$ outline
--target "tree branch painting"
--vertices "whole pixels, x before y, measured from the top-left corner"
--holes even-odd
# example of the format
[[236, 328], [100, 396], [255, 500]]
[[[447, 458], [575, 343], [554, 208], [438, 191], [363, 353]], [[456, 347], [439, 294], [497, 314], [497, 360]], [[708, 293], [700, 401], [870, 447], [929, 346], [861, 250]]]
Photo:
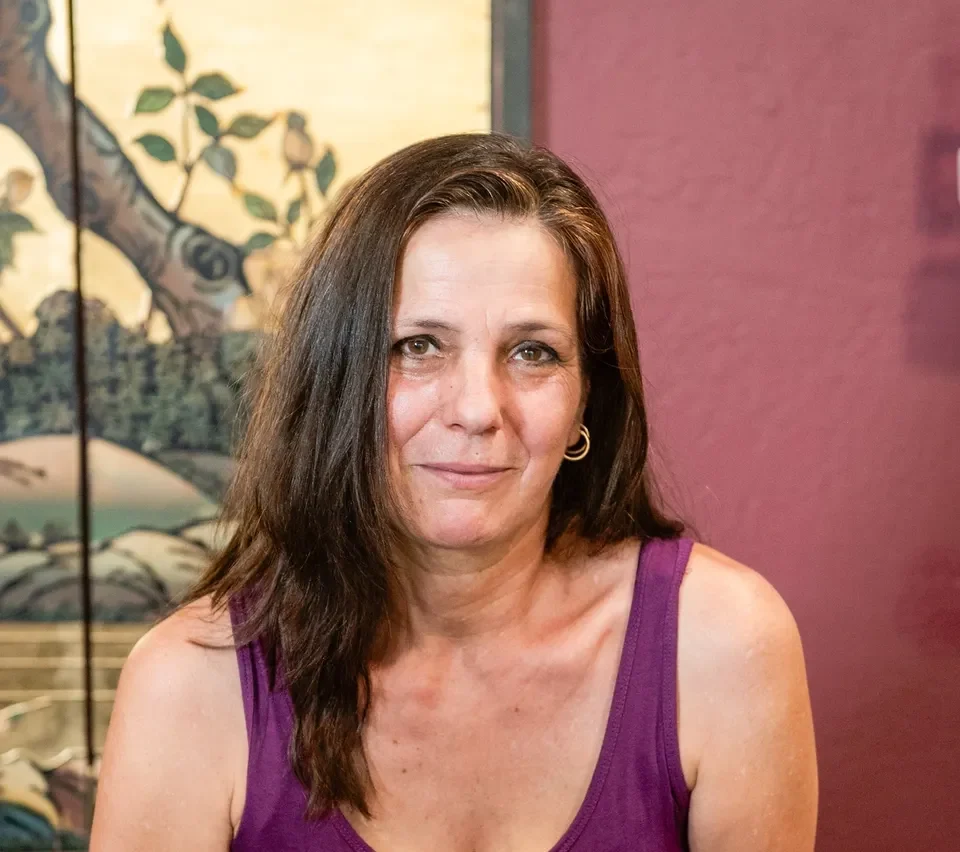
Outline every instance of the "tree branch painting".
[[[216, 333], [223, 328], [225, 311], [237, 298], [251, 292], [243, 271], [244, 249], [219, 238], [165, 209], [148, 189], [113, 134], [85, 103], [77, 104], [82, 194], [81, 227], [91, 230], [118, 248], [133, 264], [151, 291], [155, 308], [165, 315], [175, 337]], [[45, 50], [52, 19], [48, 0], [0, 0], [0, 123], [15, 131], [36, 155], [43, 170], [48, 191], [61, 212], [70, 219], [73, 211], [70, 142], [71, 116], [71, 88], [57, 74]]]

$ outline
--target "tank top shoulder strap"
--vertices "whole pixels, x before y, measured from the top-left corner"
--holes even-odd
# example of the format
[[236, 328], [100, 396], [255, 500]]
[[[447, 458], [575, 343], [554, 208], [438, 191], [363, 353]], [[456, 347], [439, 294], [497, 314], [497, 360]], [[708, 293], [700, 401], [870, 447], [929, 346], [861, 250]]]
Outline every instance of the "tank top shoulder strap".
[[690, 539], [653, 539], [645, 542], [641, 550], [635, 587], [633, 607], [624, 646], [622, 664], [627, 667], [623, 713], [611, 777], [622, 779], [618, 785], [631, 802], [630, 808], [642, 807], [649, 824], [675, 824], [678, 842], [685, 842], [687, 814], [690, 796], [683, 773], [680, 755], [677, 713], [677, 657], [680, 587], [693, 546]]
[[[269, 670], [259, 642], [254, 641], [246, 644], [236, 645], [236, 652], [247, 731], [249, 753], [248, 764], [256, 763], [262, 751], [265, 737], [277, 723], [276, 715], [275, 698], [271, 695]], [[246, 607], [240, 598], [232, 598], [229, 605], [232, 626], [235, 634], [246, 618]]]
[[[297, 780], [289, 764], [288, 748], [293, 727], [293, 713], [289, 696], [281, 682], [272, 683], [268, 665], [260, 641], [235, 646], [248, 739], [247, 782], [246, 798], [241, 820], [231, 847], [232, 852], [246, 852], [268, 848], [274, 850], [301, 849], [300, 845], [292, 845], [294, 836], [304, 829], [303, 817], [307, 799], [306, 792]], [[245, 609], [241, 600], [230, 601], [231, 620], [235, 630], [244, 621]]]

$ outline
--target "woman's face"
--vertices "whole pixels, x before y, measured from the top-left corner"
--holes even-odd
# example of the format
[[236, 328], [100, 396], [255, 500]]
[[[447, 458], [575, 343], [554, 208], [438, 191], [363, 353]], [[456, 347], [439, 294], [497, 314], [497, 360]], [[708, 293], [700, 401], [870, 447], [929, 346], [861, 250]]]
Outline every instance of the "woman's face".
[[423, 545], [445, 548], [472, 548], [518, 536], [547, 515], [551, 486], [567, 447], [577, 443], [584, 390], [577, 335], [576, 285], [570, 264], [554, 239], [535, 222], [452, 214], [428, 220], [411, 238], [401, 264], [393, 315], [393, 344], [388, 397], [390, 473], [401, 498], [408, 532]]

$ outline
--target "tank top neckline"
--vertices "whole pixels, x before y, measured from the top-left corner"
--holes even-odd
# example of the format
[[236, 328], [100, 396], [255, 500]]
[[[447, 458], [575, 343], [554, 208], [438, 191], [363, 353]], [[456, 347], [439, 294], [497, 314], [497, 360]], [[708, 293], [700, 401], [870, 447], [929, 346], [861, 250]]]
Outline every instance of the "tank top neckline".
[[[553, 846], [543, 852], [566, 852], [572, 847], [584, 830], [597, 807], [614, 756], [622, 722], [637, 645], [645, 582], [644, 559], [648, 541], [644, 541], [640, 545], [635, 572], [631, 605], [621, 650], [614, 690], [599, 754], [585, 796], [571, 823]], [[354, 852], [383, 852], [372, 847], [357, 833], [340, 808], [336, 806], [331, 813], [331, 819], [338, 833]]]

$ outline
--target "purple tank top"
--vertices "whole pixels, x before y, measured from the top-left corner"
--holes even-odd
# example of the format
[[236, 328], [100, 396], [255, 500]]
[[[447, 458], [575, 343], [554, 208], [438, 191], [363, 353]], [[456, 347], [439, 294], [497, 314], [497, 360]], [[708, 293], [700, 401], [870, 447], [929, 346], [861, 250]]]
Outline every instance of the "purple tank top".
[[[679, 589], [692, 546], [689, 540], [650, 540], [642, 546], [631, 609], [613, 699], [600, 754], [586, 796], [572, 824], [549, 852], [686, 852], [686, 829], [689, 795], [682, 772], [677, 735], [677, 642]], [[231, 847], [232, 852], [376, 852], [361, 839], [338, 810], [313, 822], [305, 819], [306, 794], [288, 763], [287, 748], [292, 728], [292, 707], [286, 692], [270, 690], [267, 667], [258, 642], [237, 649], [249, 745], [246, 799], [240, 825]]]

